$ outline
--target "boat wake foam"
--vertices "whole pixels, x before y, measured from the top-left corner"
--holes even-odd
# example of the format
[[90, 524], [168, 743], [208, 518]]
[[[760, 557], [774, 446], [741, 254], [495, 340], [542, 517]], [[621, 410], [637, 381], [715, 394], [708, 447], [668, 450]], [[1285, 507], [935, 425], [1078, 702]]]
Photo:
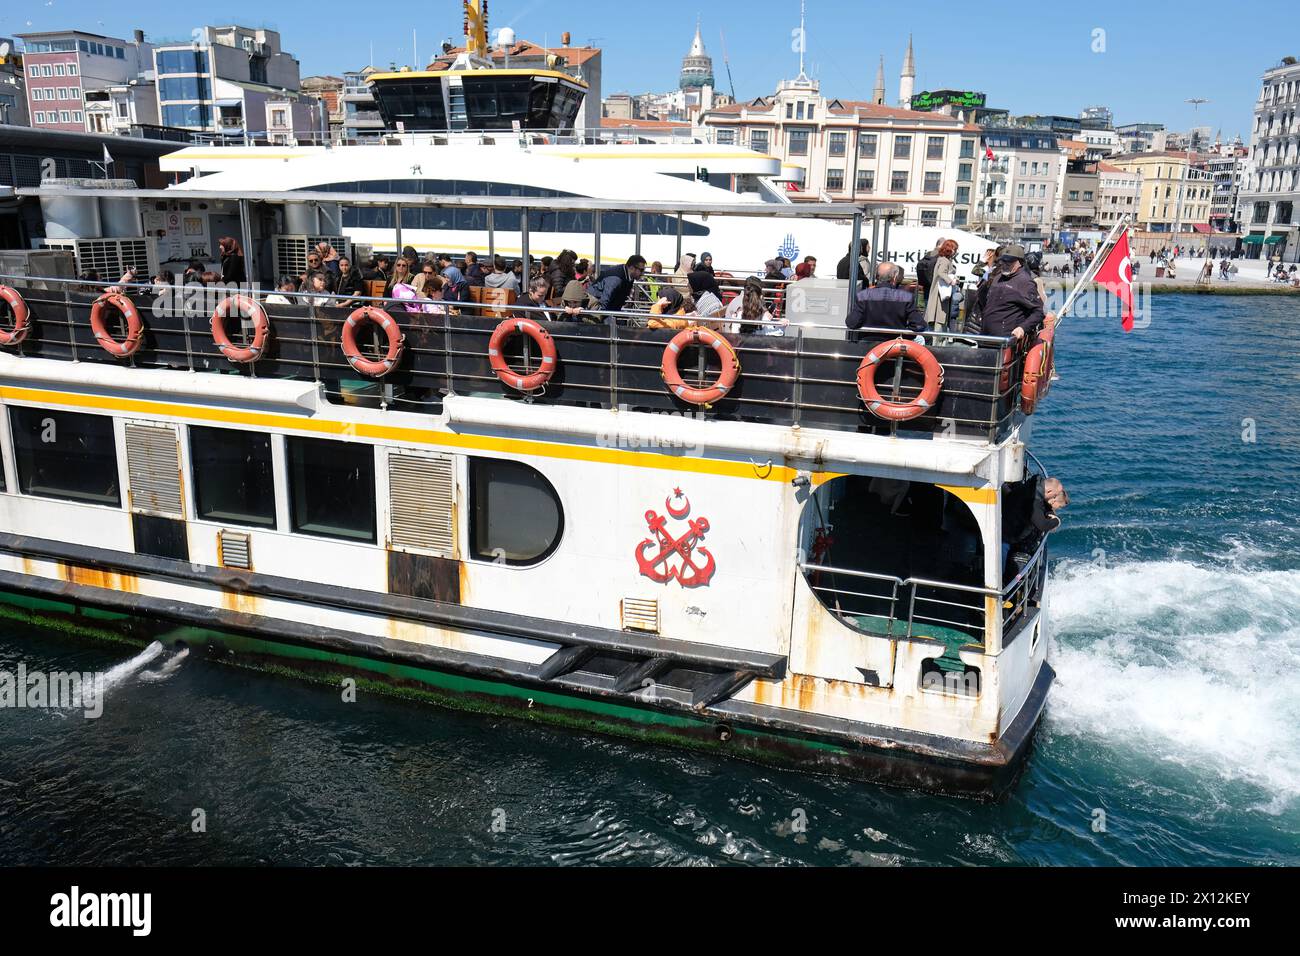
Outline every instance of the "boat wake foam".
[[158, 682], [165, 681], [174, 675], [189, 655], [189, 648], [183, 648], [170, 657], [156, 670], [145, 670], [140, 672], [139, 679], [145, 682]]
[[1113, 566], [1067, 561], [1056, 566], [1048, 599], [1053, 632], [1050, 652], [1060, 679], [1051, 696], [1047, 720], [1065, 733], [1102, 737], [1163, 759], [1211, 769], [1225, 778], [1246, 780], [1266, 788], [1284, 807], [1300, 794], [1300, 765], [1293, 758], [1294, 729], [1300, 722], [1300, 697], [1294, 676], [1300, 671], [1300, 571], [1247, 571], [1236, 565], [1214, 569], [1183, 561], [1169, 560]]
[[161, 642], [154, 641], [131, 659], [115, 666], [107, 671], [103, 677], [103, 691], [106, 692], [122, 684], [132, 676], [162, 655], [165, 649]]

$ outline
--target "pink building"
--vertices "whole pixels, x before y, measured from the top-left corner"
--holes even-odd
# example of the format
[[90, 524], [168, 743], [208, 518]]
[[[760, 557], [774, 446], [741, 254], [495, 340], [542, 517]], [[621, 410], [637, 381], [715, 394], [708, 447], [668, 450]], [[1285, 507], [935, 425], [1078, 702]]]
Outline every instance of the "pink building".
[[152, 70], [152, 44], [144, 43], [143, 31], [136, 31], [132, 41], [72, 30], [22, 34], [17, 35], [25, 44], [24, 62], [28, 112], [33, 128], [80, 132], [87, 131], [85, 93], [124, 85], [140, 79], [142, 72]]

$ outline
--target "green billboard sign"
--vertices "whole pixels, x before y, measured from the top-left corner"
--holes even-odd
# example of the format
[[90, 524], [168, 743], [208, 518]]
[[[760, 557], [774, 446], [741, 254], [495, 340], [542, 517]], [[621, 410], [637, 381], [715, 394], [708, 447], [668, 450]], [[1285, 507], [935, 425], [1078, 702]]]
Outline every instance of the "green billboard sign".
[[940, 91], [924, 91], [911, 97], [910, 105], [913, 110], [924, 111], [930, 111], [946, 105], [952, 105], [961, 108], [983, 108], [986, 104], [986, 95], [980, 92], [968, 91], [938, 90]]

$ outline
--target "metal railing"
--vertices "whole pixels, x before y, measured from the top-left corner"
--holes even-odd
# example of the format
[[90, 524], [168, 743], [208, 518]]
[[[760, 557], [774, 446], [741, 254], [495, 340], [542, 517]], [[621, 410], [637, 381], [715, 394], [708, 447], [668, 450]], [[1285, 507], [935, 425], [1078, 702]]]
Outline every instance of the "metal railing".
[[[927, 625], [965, 633], [973, 646], [984, 647], [986, 638], [985, 597], [1001, 597], [998, 591], [988, 588], [914, 577], [903, 579], [896, 576], [804, 562], [799, 565], [811, 588], [830, 612], [856, 630], [882, 637], [908, 639], [930, 636], [917, 633], [918, 624], [923, 630]], [[853, 582], [871, 582], [882, 586], [873, 591], [841, 586]], [[872, 628], [859, 623], [863, 617], [884, 622], [882, 627]], [[899, 602], [906, 599], [906, 614], [900, 614]], [[821, 583], [827, 576], [832, 580], [830, 584]], [[848, 577], [852, 582], [841, 582], [840, 577]], [[978, 600], [961, 600], [964, 596]]]
[[[857, 392], [856, 374], [864, 355], [874, 343], [899, 335], [896, 329], [861, 329], [854, 333], [865, 341], [847, 342], [844, 328], [807, 322], [789, 325], [734, 317], [723, 320], [734, 330], [722, 333], [739, 358], [741, 371], [736, 388], [710, 408], [683, 406], [664, 385], [660, 366], [673, 330], [647, 328], [647, 314], [586, 308], [570, 319], [558, 305], [480, 303], [383, 297], [289, 294], [290, 304], [266, 300], [275, 292], [244, 287], [166, 286], [0, 276], [24, 296], [32, 315], [29, 334], [11, 353], [74, 361], [122, 362], [98, 346], [88, 320], [95, 299], [112, 285], [129, 293], [145, 320], [144, 346], [127, 361], [133, 367], [178, 369], [322, 382], [330, 399], [437, 414], [446, 394], [468, 394], [546, 404], [677, 412], [690, 408], [698, 417], [885, 434], [913, 431], [996, 443], [1008, 434], [1018, 402], [1021, 357], [1004, 338], [927, 333], [924, 337], [944, 369], [945, 381], [936, 410], [909, 423], [883, 422], [867, 413]], [[530, 316], [542, 322], [556, 344], [560, 358], [553, 379], [536, 393], [522, 394], [502, 385], [488, 363], [488, 338], [505, 316]], [[352, 308], [371, 304], [393, 315], [407, 340], [399, 366], [382, 380], [368, 380], [352, 370], [341, 349], [341, 327]], [[237, 291], [261, 303], [271, 323], [271, 342], [257, 363], [233, 366], [212, 341], [211, 316], [218, 303]], [[718, 370], [710, 348], [687, 348], [678, 363], [687, 386], [711, 386]], [[899, 360], [890, 379], [878, 376], [882, 397], [907, 402], [921, 393], [923, 382]], [[527, 336], [515, 336], [507, 348], [507, 361], [526, 374], [538, 369], [541, 360]], [[382, 357], [380, 333], [371, 325], [361, 337], [363, 354]], [[251, 322], [229, 319], [226, 329], [239, 346], [251, 336]]]

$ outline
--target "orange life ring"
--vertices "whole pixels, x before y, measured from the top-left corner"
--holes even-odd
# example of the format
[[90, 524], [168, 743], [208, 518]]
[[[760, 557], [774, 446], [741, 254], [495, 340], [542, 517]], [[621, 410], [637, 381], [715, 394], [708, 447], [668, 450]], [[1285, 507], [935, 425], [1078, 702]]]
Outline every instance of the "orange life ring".
[[29, 330], [28, 322], [29, 316], [29, 310], [23, 298], [17, 290], [5, 285], [0, 285], [0, 298], [9, 305], [13, 314], [14, 324], [11, 330], [0, 329], [0, 346], [16, 345], [22, 342]]
[[[500, 322], [493, 331], [488, 344], [488, 355], [493, 372], [501, 382], [519, 391], [528, 392], [541, 388], [552, 376], [556, 367], [557, 351], [553, 338], [536, 321], [525, 318], [509, 318]], [[538, 371], [528, 375], [521, 375], [509, 367], [505, 360], [503, 347], [506, 339], [517, 333], [526, 335], [538, 346], [542, 354]]]
[[[679, 398], [689, 403], [708, 407], [725, 397], [737, 380], [740, 372], [740, 362], [734, 350], [723, 337], [710, 329], [700, 326], [691, 326], [679, 332], [666, 346], [661, 365], [661, 373], [668, 388]], [[694, 388], [685, 385], [678, 367], [678, 362], [682, 349], [692, 345], [699, 345], [713, 348], [722, 363], [719, 375], [712, 386], [705, 388]]]
[[1033, 414], [1036, 406], [1048, 393], [1054, 371], [1054, 329], [1049, 327], [1040, 332], [1036, 343], [1028, 352], [1025, 359], [1021, 393], [1021, 409], [1025, 415]]
[[[345, 322], [342, 334], [342, 350], [349, 364], [357, 371], [372, 377], [383, 377], [395, 368], [401, 356], [404, 345], [404, 338], [395, 319], [383, 310], [373, 306], [362, 306], [351, 313]], [[357, 329], [368, 323], [374, 323], [384, 330], [388, 343], [387, 353], [382, 360], [370, 360], [361, 355], [356, 339]]]
[[[265, 346], [269, 331], [269, 320], [263, 307], [251, 297], [240, 294], [236, 294], [223, 299], [212, 313], [211, 329], [214, 342], [229, 361], [236, 363], [253, 363], [259, 358]], [[238, 308], [240, 313], [250, 315], [254, 322], [254, 333], [253, 342], [247, 347], [236, 347], [225, 331], [224, 322], [229, 316], [232, 307]]]
[[[132, 356], [142, 345], [144, 328], [137, 309], [128, 297], [122, 294], [106, 292], [96, 299], [91, 309], [90, 323], [98, 344], [106, 351], [115, 356], [123, 358]], [[104, 312], [109, 304], [120, 311], [127, 323], [127, 337], [120, 343], [110, 335], [106, 327]]]
[[[857, 371], [858, 392], [867, 409], [878, 418], [893, 421], [907, 421], [918, 417], [935, 405], [943, 384], [943, 369], [931, 351], [924, 346], [901, 338], [877, 344], [863, 359]], [[909, 402], [890, 402], [882, 399], [875, 383], [875, 375], [882, 364], [900, 356], [913, 359], [923, 370], [925, 377], [921, 393]]]

